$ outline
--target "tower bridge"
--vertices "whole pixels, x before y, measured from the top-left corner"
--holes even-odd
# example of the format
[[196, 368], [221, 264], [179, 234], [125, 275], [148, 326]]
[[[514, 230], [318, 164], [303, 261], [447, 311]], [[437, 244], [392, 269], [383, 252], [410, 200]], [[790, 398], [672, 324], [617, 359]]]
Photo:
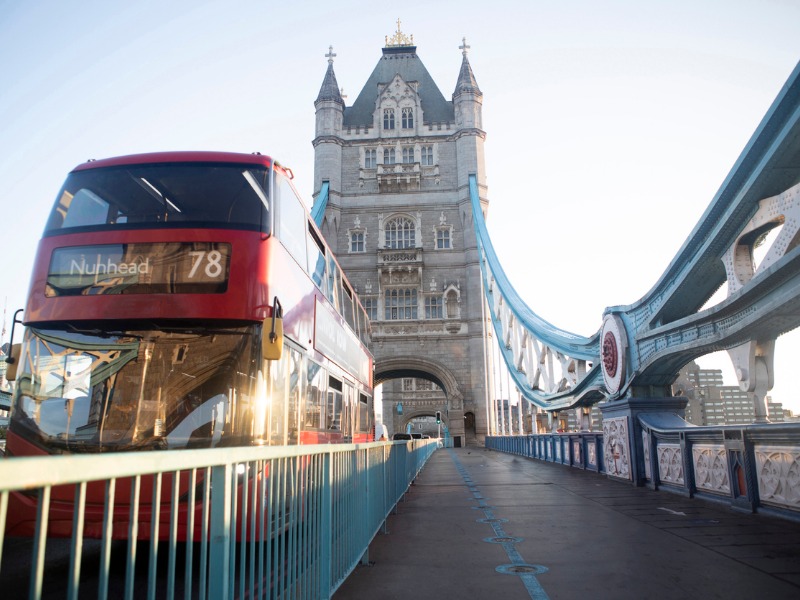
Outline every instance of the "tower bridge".
[[[314, 216], [371, 316], [376, 372], [386, 391], [384, 413], [390, 421], [397, 404], [414, 401], [402, 392], [400, 377], [421, 377], [433, 381], [446, 392], [448, 425], [455, 436], [466, 435], [465, 416], [479, 438], [497, 430], [491, 403], [493, 369], [486, 367], [494, 335], [515, 387], [528, 403], [551, 414], [574, 408], [586, 427], [587, 407], [628, 398], [672, 398], [672, 385], [682, 367], [696, 358], [721, 350], [728, 351], [741, 389], [751, 395], [757, 422], [767, 422], [766, 394], [774, 382], [774, 342], [778, 336], [800, 325], [800, 257], [797, 249], [800, 200], [799, 72], [795, 69], [688, 239], [652, 289], [631, 305], [609, 307], [598, 319], [599, 330], [585, 337], [545, 321], [517, 294], [494, 249], [485, 222], [490, 206], [484, 161], [483, 96], [468, 60], [469, 45], [461, 41], [462, 59], [451, 101], [446, 99], [423, 65], [413, 41], [398, 28], [353, 104], [347, 107], [338, 88], [331, 49], [327, 68], [316, 102]], [[765, 258], [757, 266], [752, 255], [771, 233]], [[705, 306], [721, 287], [727, 287], [727, 297], [713, 306]], [[416, 357], [433, 355], [436, 360], [426, 365]]]
[[[800, 575], [800, 485], [800, 426], [769, 423], [764, 397], [779, 374], [772, 368], [776, 337], [800, 325], [800, 66], [795, 69], [688, 239], [653, 287], [634, 304], [607, 308], [595, 333], [582, 337], [543, 320], [515, 291], [494, 250], [485, 222], [490, 205], [485, 173], [480, 88], [469, 63], [466, 39], [452, 100], [445, 99], [399, 26], [352, 106], [345, 106], [334, 72], [332, 48], [316, 103], [315, 200], [312, 213], [371, 317], [376, 384], [384, 383], [384, 418], [398, 431], [413, 417], [440, 413], [452, 438], [484, 444], [440, 451], [435, 440], [333, 445], [237, 447], [16, 458], [0, 461], [0, 590], [39, 597], [77, 597], [97, 588], [98, 596], [171, 597], [183, 590], [187, 597], [257, 597], [360, 598], [393, 592], [434, 599], [446, 594], [513, 598], [584, 597], [796, 597]], [[758, 423], [732, 427], [692, 427], [681, 418], [686, 399], [673, 396], [672, 385], [682, 365], [708, 352], [728, 351], [742, 390], [751, 395]], [[489, 339], [496, 339], [514, 386], [528, 403], [551, 414], [575, 408], [585, 420], [590, 405], [603, 407], [603, 431], [548, 432], [537, 435], [497, 435]], [[10, 494], [21, 494], [37, 507], [35, 534], [27, 539], [4, 536]], [[49, 537], [51, 494], [74, 488], [71, 521], [53, 523], [73, 536], [62, 545]], [[83, 540], [88, 486], [104, 486], [105, 504], [88, 507], [103, 517], [97, 540]], [[202, 533], [179, 549], [175, 532], [188, 502], [195, 508]], [[162, 511], [160, 520], [139, 509], [140, 495]], [[115, 494], [130, 499], [130, 512], [115, 512]], [[752, 251], [767, 239], [766, 258], [756, 265]], [[719, 286], [727, 286], [727, 298], [706, 308]], [[178, 493], [181, 480], [188, 482], [189, 501]], [[425, 585], [409, 590], [409, 572]], [[358, 565], [374, 565], [379, 565], [349, 578]], [[111, 542], [119, 536], [128, 538], [126, 549]], [[142, 570], [142, 554], [149, 549], [149, 565]]]

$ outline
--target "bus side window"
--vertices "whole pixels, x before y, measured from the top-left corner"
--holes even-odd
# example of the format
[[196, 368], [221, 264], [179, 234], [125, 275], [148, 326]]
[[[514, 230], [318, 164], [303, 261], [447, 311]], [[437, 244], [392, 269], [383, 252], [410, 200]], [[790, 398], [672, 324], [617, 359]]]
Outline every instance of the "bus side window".
[[357, 309], [359, 320], [359, 336], [361, 340], [365, 345], [369, 344], [370, 340], [370, 322], [366, 312], [362, 306], [358, 306]]
[[354, 306], [353, 293], [348, 284], [343, 281], [342, 284], [343, 291], [342, 300], [342, 312], [345, 319], [348, 324], [354, 331], [358, 331], [356, 322], [354, 320]]
[[295, 193], [287, 178], [277, 173], [276, 226], [276, 234], [288, 251], [303, 268], [308, 271], [306, 244], [306, 214], [302, 203]]
[[328, 298], [338, 313], [341, 313], [341, 287], [342, 281], [339, 269], [332, 256], [329, 256], [328, 267]]
[[326, 260], [325, 247], [321, 240], [309, 222], [308, 225], [308, 238], [307, 242], [308, 256], [309, 274], [316, 285], [327, 295], [326, 276]]
[[318, 364], [309, 359], [308, 364], [306, 395], [306, 402], [304, 414], [303, 430], [316, 429], [321, 428], [323, 412], [323, 400], [325, 395], [326, 371]]

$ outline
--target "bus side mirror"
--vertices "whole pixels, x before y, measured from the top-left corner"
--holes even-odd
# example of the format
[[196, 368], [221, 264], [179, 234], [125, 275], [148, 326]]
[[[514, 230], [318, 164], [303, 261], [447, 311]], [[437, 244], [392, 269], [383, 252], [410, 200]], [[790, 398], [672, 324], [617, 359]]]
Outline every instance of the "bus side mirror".
[[264, 334], [262, 337], [262, 355], [265, 360], [278, 360], [282, 357], [283, 343], [282, 307], [276, 296], [275, 298], [271, 318], [265, 319], [264, 324]]
[[283, 330], [281, 318], [265, 319], [264, 326], [265, 333], [262, 338], [262, 354], [264, 359], [269, 360], [278, 360], [282, 357], [283, 343]]
[[16, 380], [18, 366], [21, 354], [21, 343], [11, 345], [9, 356], [5, 359], [7, 364], [5, 377], [7, 381], [12, 381]]

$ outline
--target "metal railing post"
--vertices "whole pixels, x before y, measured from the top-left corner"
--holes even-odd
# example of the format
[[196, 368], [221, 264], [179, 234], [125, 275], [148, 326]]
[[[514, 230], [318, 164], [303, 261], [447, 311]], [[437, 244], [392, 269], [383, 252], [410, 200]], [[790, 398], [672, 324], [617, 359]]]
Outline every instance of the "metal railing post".
[[232, 504], [231, 481], [234, 467], [230, 464], [211, 467], [211, 506], [209, 575], [209, 597], [218, 600], [228, 599], [229, 588], [231, 524], [230, 520]]
[[320, 521], [322, 548], [319, 590], [326, 595], [330, 594], [332, 585], [333, 529], [333, 496], [332, 492], [333, 482], [333, 452], [329, 451], [324, 454], [322, 478], [323, 485]]

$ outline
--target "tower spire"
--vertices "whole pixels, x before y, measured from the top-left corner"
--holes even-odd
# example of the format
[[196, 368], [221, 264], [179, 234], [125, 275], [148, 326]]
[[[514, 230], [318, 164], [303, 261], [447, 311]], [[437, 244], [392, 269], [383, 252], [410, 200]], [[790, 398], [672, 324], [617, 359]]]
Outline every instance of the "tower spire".
[[324, 101], [331, 101], [336, 102], [344, 106], [344, 101], [342, 98], [333, 68], [333, 60], [337, 55], [333, 52], [333, 48], [331, 44], [328, 52], [325, 56], [328, 60], [328, 67], [315, 104]]
[[462, 37], [462, 43], [459, 47], [462, 52], [462, 62], [455, 90], [453, 96], [455, 98], [460, 95], [466, 93], [470, 93], [476, 96], [482, 96], [482, 92], [479, 88], [467, 57], [468, 51], [470, 47], [466, 42], [466, 38]]

